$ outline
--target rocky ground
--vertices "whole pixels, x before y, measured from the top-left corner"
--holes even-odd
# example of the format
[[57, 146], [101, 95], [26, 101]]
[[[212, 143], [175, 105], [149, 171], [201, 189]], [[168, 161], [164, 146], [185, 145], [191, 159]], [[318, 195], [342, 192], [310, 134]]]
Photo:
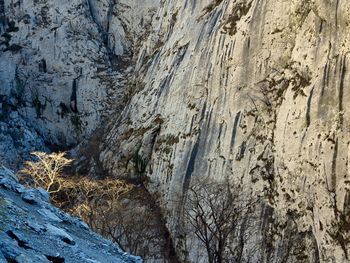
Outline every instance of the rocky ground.
[[131, 256], [124, 252], [111, 242], [92, 232], [86, 224], [80, 220], [72, 217], [53, 206], [49, 201], [49, 194], [42, 189], [26, 189], [18, 182], [15, 174], [2, 166], [0, 169], [0, 262], [34, 263], [49, 262], [59, 263], [63, 262], [70, 263], [84, 263], [88, 262], [95, 263], [140, 263], [143, 261], [138, 257]]

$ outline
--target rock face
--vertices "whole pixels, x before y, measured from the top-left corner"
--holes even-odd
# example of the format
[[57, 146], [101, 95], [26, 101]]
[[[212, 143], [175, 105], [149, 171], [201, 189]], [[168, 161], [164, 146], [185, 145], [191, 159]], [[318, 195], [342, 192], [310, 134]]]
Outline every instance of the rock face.
[[[176, 193], [185, 192], [193, 176], [210, 176], [219, 180], [229, 177], [245, 185], [252, 197], [263, 196], [255, 229], [256, 238], [249, 241], [250, 245], [257, 248], [253, 256], [255, 262], [345, 262], [350, 261], [349, 204], [349, 108], [347, 104], [350, 94], [348, 87], [350, 3], [344, 0], [211, 0], [161, 1], [151, 0], [138, 2], [130, 0], [115, 1], [17, 1], [0, 0], [1, 59], [0, 68], [2, 111], [8, 117], [13, 111], [24, 121], [22, 130], [30, 131], [30, 138], [42, 138], [42, 142], [26, 148], [42, 147], [45, 141], [60, 145], [72, 145], [81, 141], [97, 128], [102, 130], [100, 161], [105, 170], [117, 177], [149, 178], [148, 189], [158, 194], [163, 207], [170, 211], [167, 216], [168, 226], [182, 258], [194, 262], [196, 246], [188, 246], [188, 257], [182, 252], [184, 243], [179, 236], [178, 211], [172, 202]], [[9, 143], [9, 148], [22, 152], [15, 143]], [[10, 120], [2, 117], [1, 121], [8, 127]], [[103, 119], [108, 125], [101, 125]]]
[[[0, 101], [1, 105], [0, 118], [5, 138], [0, 139], [8, 145], [6, 149], [10, 160], [14, 160], [17, 155], [32, 151], [45, 143], [49, 146], [70, 147], [81, 141], [99, 126], [104, 118], [121, 109], [129, 98], [133, 83], [128, 77], [138, 47], [135, 41], [147, 34], [147, 29], [153, 14], [155, 1], [147, 0], [139, 4], [125, 5], [124, 0], [115, 5], [113, 1], [92, 1], [88, 0], [60, 1], [21, 1], [0, 0]], [[18, 144], [23, 144], [25, 149], [19, 149]], [[18, 125], [11, 124], [16, 119]], [[28, 135], [22, 135], [24, 129]], [[34, 140], [37, 145], [32, 145]]]
[[41, 189], [26, 189], [16, 181], [16, 177], [11, 171], [4, 168], [0, 168], [0, 262], [16, 262], [20, 263], [39, 262], [69, 262], [73, 263], [80, 262], [84, 263], [88, 262], [141, 263], [141, 259], [127, 254], [110, 242], [93, 233], [83, 222], [64, 213], [49, 203], [49, 196], [47, 192]]
[[[152, 33], [141, 49], [135, 70], [146, 86], [133, 97], [121, 120], [114, 125], [112, 131], [106, 136], [104, 149], [100, 158], [109, 172], [119, 176], [123, 167], [125, 174], [144, 172], [150, 179], [149, 189], [160, 193], [165, 207], [173, 210], [170, 200], [174, 197], [174, 191], [185, 189], [193, 176], [211, 176], [218, 179], [228, 176], [240, 181], [251, 188], [253, 196], [263, 192], [272, 210], [269, 218], [265, 207], [265, 220], [261, 219], [262, 232], [271, 237], [270, 249], [260, 247], [256, 255], [256, 262], [345, 262], [349, 260], [349, 235], [348, 231], [349, 209], [349, 173], [348, 169], [349, 135], [349, 115], [347, 103], [350, 93], [346, 87], [349, 82], [348, 66], [349, 38], [349, 1], [273, 1], [243, 1], [166, 1], [160, 7], [152, 25]], [[169, 216], [169, 227], [177, 240], [176, 213]]]

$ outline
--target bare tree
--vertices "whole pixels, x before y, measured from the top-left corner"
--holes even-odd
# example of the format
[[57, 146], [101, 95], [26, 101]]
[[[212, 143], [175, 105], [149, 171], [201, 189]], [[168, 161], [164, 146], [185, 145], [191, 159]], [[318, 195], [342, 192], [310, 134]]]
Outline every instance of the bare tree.
[[176, 258], [172, 258], [172, 244], [169, 244], [170, 238], [158, 206], [149, 193], [145, 189], [136, 187], [114, 205], [111, 210], [98, 210], [101, 220], [101, 222], [105, 222], [102, 234], [117, 243], [126, 251], [135, 255], [139, 255], [145, 260], [170, 260], [168, 262], [178, 262]]
[[[141, 256], [146, 259], [154, 259], [158, 260], [172, 257], [173, 249], [170, 237], [164, 225], [163, 219], [157, 204], [145, 189], [136, 187], [127, 182], [113, 178], [106, 178], [98, 180], [85, 176], [70, 176], [63, 173], [63, 168], [71, 164], [72, 160], [67, 159], [64, 153], [54, 153], [50, 154], [39, 152], [32, 153], [36, 158], [35, 160], [26, 162], [24, 167], [19, 174], [28, 185], [36, 187], [43, 187], [50, 193], [51, 201], [60, 208], [70, 213], [83, 219], [93, 230], [119, 244], [124, 250]], [[177, 262], [176, 256], [172, 262]]]
[[[246, 233], [249, 227], [249, 217], [252, 213], [253, 203], [251, 200], [244, 200], [243, 190], [241, 186], [234, 185], [227, 180], [220, 182], [215, 181], [209, 178], [196, 178], [191, 182], [184, 200], [183, 213], [185, 223], [188, 232], [194, 233], [204, 246], [207, 253], [208, 263], [237, 262], [242, 262], [243, 249], [245, 245]], [[236, 241], [236, 245], [232, 247], [232, 239]]]
[[29, 177], [34, 185], [34, 187], [41, 187], [50, 193], [56, 193], [60, 191], [62, 186], [62, 172], [63, 168], [71, 164], [72, 160], [65, 157], [65, 152], [57, 153], [53, 153], [49, 154], [44, 152], [33, 152], [32, 155], [36, 156], [36, 161], [29, 161], [25, 162], [25, 167], [19, 172], [20, 176], [26, 180]]

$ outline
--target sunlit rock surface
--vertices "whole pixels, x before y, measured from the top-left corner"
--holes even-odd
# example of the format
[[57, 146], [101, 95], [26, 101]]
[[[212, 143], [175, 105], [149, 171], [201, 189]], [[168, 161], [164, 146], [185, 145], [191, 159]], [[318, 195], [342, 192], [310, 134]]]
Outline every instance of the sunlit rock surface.
[[[42, 143], [52, 147], [72, 147], [92, 133], [101, 124], [104, 119], [123, 107], [128, 99], [131, 86], [128, 75], [132, 69], [135, 51], [137, 53], [140, 37], [147, 35], [147, 29], [154, 12], [154, 4], [158, 1], [142, 1], [142, 4], [128, 6], [121, 1], [117, 4], [107, 1], [47, 1], [43, 0], [27, 1], [18, 1], [0, 0], [0, 100], [1, 106], [0, 121], [6, 123], [14, 119], [11, 114], [17, 115], [28, 125], [24, 129], [33, 136], [40, 135]], [[24, 152], [18, 153], [17, 144], [7, 153], [15, 156]], [[20, 140], [22, 144], [30, 144], [27, 139], [19, 139], [11, 133], [10, 138]], [[15, 127], [16, 132], [23, 128]]]
[[[17, 2], [0, 0], [1, 58], [0, 62], [1, 102], [10, 111], [16, 111], [27, 124], [26, 129], [35, 137], [42, 138], [42, 143], [30, 147], [41, 147], [46, 142], [66, 146], [78, 144], [98, 127], [97, 145], [94, 163], [101, 163], [104, 170], [117, 177], [148, 178], [147, 188], [157, 195], [166, 213], [167, 223], [180, 257], [195, 262], [199, 248], [192, 241], [192, 237], [180, 238], [179, 210], [173, 201], [179, 191], [184, 193], [193, 176], [210, 176], [219, 180], [227, 176], [246, 186], [248, 196], [261, 197], [254, 231], [244, 258], [248, 260], [251, 249], [255, 251], [252, 257], [253, 262], [349, 262], [349, 150], [349, 64], [350, 2], [343, 0], [229, 0], [139, 1], [123, 0], [115, 4], [105, 1], [21, 1]], [[12, 148], [18, 151], [17, 145], [13, 144]], [[8, 120], [0, 119], [8, 125]]]
[[[144, 172], [150, 179], [149, 189], [160, 193], [165, 207], [176, 210], [171, 203], [175, 192], [186, 188], [192, 177], [208, 175], [220, 179], [227, 175], [248, 186], [254, 196], [263, 193], [272, 210], [270, 214], [262, 207], [261, 219], [257, 221], [256, 231], [265, 237], [256, 236], [257, 249], [254, 262], [347, 262], [349, 250], [348, 222], [349, 218], [349, 180], [348, 163], [349, 131], [348, 92], [349, 10], [350, 4], [346, 1], [166, 1], [158, 10], [150, 36], [141, 49], [136, 69], [137, 75], [142, 77], [145, 87], [133, 97], [122, 118], [107, 136], [100, 159], [111, 173], [119, 176], [123, 167], [125, 174], [137, 173], [139, 168], [134, 160], [135, 155], [147, 165]], [[174, 211], [168, 218], [169, 228], [177, 239], [177, 215]], [[263, 241], [267, 236], [271, 243]]]

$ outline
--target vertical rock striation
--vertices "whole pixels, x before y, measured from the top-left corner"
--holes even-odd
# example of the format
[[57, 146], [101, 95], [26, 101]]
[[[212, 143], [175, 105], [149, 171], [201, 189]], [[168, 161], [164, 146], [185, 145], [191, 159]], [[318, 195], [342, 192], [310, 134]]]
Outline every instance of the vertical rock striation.
[[349, 163], [349, 115], [347, 103], [350, 96], [348, 89], [350, 4], [345, 0], [183, 0], [112, 1], [80, 0], [54, 2], [45, 0], [23, 1], [0, 0], [0, 120], [2, 152], [12, 153], [11, 157], [52, 144], [60, 146], [72, 146], [87, 138], [98, 128], [103, 135], [99, 160], [106, 172], [118, 177], [127, 177], [146, 182], [149, 190], [158, 196], [162, 207], [166, 210], [167, 226], [182, 258], [193, 262], [200, 253], [192, 236], [184, 237], [181, 231], [180, 208], [176, 200], [179, 193], [185, 194], [192, 178], [198, 176], [210, 176], [219, 180], [229, 177], [247, 188], [246, 195], [259, 200], [254, 231], [243, 252], [242, 258], [260, 262], [349, 262]]
[[[185, 191], [193, 176], [212, 176], [219, 180], [228, 176], [249, 187], [252, 196], [263, 195], [269, 208], [261, 207], [262, 217], [256, 229], [271, 240], [270, 248], [260, 246], [255, 256], [259, 262], [345, 262], [349, 260], [348, 205], [348, 150], [349, 140], [347, 99], [349, 95], [346, 86], [349, 81], [348, 66], [349, 36], [349, 4], [345, 1], [258, 1], [165, 1], [161, 4], [153, 21], [151, 32], [140, 50], [134, 73], [146, 84], [137, 92], [123, 112], [121, 120], [117, 121], [106, 137], [100, 159], [108, 171], [116, 176], [145, 175], [150, 179], [148, 186], [151, 191], [160, 193], [162, 204], [171, 211], [168, 217], [168, 227], [179, 244], [177, 219], [178, 213], [172, 202], [176, 192]], [[139, 169], [139, 162], [144, 163], [145, 169]]]
[[[56, 1], [37, 0], [31, 1], [15, 1], [1, 0], [0, 5], [0, 99], [2, 104], [1, 121], [5, 126], [3, 134], [12, 129], [19, 133], [23, 130], [30, 131], [31, 137], [37, 138], [35, 141], [64, 148], [74, 146], [89, 136], [111, 112], [120, 110], [126, 102], [129, 95], [129, 86], [128, 75], [134, 62], [134, 54], [138, 49], [135, 43], [136, 35], [141, 36], [147, 34], [147, 28], [154, 12], [156, 1], [143, 1], [143, 4], [129, 6], [128, 1], [94, 1], [90, 0]], [[17, 154], [31, 151], [39, 146], [31, 147], [29, 142], [25, 139], [20, 142], [27, 147], [24, 151], [15, 144], [9, 145], [11, 160]], [[13, 111], [24, 124], [14, 128], [6, 118]], [[1, 141], [9, 142], [8, 138]]]

